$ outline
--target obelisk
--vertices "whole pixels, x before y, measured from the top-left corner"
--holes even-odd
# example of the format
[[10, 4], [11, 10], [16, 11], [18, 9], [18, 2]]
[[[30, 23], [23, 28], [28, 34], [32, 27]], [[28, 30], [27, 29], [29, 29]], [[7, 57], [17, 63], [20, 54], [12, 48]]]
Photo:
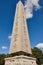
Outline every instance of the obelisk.
[[10, 50], [9, 51], [10, 55], [12, 53], [20, 52], [21, 51], [31, 54], [30, 41], [28, 35], [28, 33], [26, 21], [26, 17], [24, 9], [24, 7], [21, 1], [20, 0], [16, 7], [16, 11], [15, 16], [13, 27], [11, 39]]
[[11, 57], [5, 58], [5, 65], [38, 65], [36, 63], [36, 59], [32, 57], [29, 56], [32, 54], [31, 50], [29, 37], [28, 32], [26, 21], [26, 17], [24, 9], [24, 7], [21, 1], [20, 1], [17, 3], [15, 17], [13, 27], [11, 38], [10, 48], [9, 51], [9, 56]]

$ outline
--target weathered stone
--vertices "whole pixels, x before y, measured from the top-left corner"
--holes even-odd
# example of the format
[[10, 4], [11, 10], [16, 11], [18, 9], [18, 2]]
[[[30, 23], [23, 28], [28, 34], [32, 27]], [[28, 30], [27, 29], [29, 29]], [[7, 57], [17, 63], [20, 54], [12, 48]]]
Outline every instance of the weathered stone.
[[23, 56], [18, 56], [6, 58], [5, 61], [6, 61], [5, 65], [38, 65], [36, 63], [36, 59], [31, 57], [25, 56], [21, 55]]

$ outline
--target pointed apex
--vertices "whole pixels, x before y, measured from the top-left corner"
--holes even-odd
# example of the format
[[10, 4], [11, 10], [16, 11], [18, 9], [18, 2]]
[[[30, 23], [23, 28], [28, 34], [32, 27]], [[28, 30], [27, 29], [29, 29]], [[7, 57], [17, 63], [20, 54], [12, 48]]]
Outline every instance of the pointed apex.
[[17, 6], [21, 6], [24, 7], [22, 1], [20, 0], [19, 1], [17, 4]]
[[19, 2], [17, 3], [22, 4], [22, 1], [20, 0], [19, 1]]
[[18, 1], [21, 2], [21, 0]]

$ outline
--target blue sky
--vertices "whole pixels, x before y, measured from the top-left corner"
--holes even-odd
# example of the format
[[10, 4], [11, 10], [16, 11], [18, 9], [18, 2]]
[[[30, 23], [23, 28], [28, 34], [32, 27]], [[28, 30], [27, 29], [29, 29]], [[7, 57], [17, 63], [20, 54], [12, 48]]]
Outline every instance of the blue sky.
[[[16, 3], [17, 5], [18, 0], [0, 0], [0, 53], [8, 53], [10, 44], [10, 39], [8, 39], [8, 36], [11, 35], [12, 31], [13, 24], [15, 12], [16, 8]], [[29, 19], [27, 19], [28, 32], [29, 32], [30, 39], [30, 43], [32, 48], [36, 46], [37, 44], [42, 43], [43, 43], [43, 0], [39, 0], [39, 2], [42, 7], [40, 10], [34, 11], [33, 12], [33, 17]], [[3, 47], [6, 46], [6, 49], [2, 49], [2, 47]], [[43, 49], [42, 48], [42, 50], [43, 50]]]

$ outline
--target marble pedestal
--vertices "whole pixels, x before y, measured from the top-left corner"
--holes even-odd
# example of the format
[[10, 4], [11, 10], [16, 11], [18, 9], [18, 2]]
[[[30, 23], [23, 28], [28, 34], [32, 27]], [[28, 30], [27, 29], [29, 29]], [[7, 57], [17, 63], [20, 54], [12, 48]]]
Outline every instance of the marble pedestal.
[[36, 63], [36, 59], [32, 57], [25, 56], [21, 55], [23, 56], [17, 56], [13, 57], [5, 58], [5, 65], [38, 65]]

